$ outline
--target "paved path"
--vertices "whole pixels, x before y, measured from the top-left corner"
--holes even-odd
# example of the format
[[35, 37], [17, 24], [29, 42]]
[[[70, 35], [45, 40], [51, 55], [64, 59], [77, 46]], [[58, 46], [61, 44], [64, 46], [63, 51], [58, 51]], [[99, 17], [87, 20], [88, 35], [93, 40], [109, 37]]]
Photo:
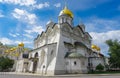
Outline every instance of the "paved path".
[[63, 75], [49, 76], [41, 76], [37, 74], [31, 74], [27, 73], [29, 74], [25, 73], [16, 73], [8, 72], [10, 73], [0, 72], [0, 78], [62, 78], [60, 77], [65, 78], [120, 78], [120, 74], [77, 74], [67, 75]]
[[120, 76], [34, 76], [26, 75], [28, 76], [22, 75], [12, 75], [8, 74], [6, 75], [0, 75], [0, 78], [62, 78], [60, 77], [65, 78], [120, 78]]

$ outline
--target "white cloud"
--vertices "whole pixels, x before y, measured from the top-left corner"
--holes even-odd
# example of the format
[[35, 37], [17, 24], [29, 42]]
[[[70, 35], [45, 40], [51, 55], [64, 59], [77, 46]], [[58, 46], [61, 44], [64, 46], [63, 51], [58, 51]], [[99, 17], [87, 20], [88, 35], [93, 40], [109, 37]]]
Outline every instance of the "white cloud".
[[33, 8], [42, 9], [42, 8], [49, 7], [50, 6], [49, 2], [45, 2], [43, 3], [38, 4], [34, 5], [33, 4]]
[[[43, 30], [42, 26], [38, 25], [37, 18], [38, 17], [34, 14], [32, 14], [26, 11], [27, 10], [22, 10], [17, 8], [15, 9], [14, 10], [12, 14], [13, 16], [14, 17], [19, 20], [23, 22], [25, 22], [29, 24], [27, 29], [25, 29], [25, 32], [30, 33], [28, 34], [35, 33], [41, 33], [44, 29]], [[27, 34], [26, 36], [28, 36]], [[29, 35], [29, 37], [30, 37], [30, 36]]]
[[41, 27], [43, 26], [34, 26], [30, 29], [27, 29], [24, 31], [30, 34], [33, 33], [39, 33], [39, 34], [43, 31], [45, 30]]
[[32, 8], [43, 9], [41, 8], [49, 7], [50, 6], [49, 2], [40, 3], [38, 4], [36, 0], [0, 0], [0, 4], [1, 3], [14, 4], [15, 5], [26, 6]]
[[17, 8], [15, 8], [12, 14], [14, 18], [15, 18], [22, 22], [26, 23], [28, 25], [24, 28], [20, 28], [22, 27], [19, 25], [15, 28], [18, 30], [23, 30], [21, 31], [25, 32], [24, 36], [30, 38], [34, 38], [30, 35], [33, 35], [35, 33], [39, 33], [39, 34], [44, 30], [42, 26], [39, 25], [38, 19], [36, 15], [28, 12], [26, 10], [22, 10]]
[[4, 17], [5, 16], [1, 13], [4, 11], [0, 10], [0, 17]]
[[16, 45], [20, 43], [21, 42], [22, 42], [26, 45], [29, 45], [27, 44], [32, 45], [32, 41], [24, 40], [25, 41], [18, 40], [14, 40], [4, 37], [2, 38], [0, 38], [0, 42], [4, 43], [2, 44], [12, 45]]
[[61, 7], [61, 3], [57, 3], [53, 5], [58, 8], [59, 7]]
[[32, 35], [28, 34], [23, 34], [24, 36], [30, 38], [30, 39], [34, 38]]
[[101, 32], [106, 31], [114, 30], [120, 27], [120, 22], [116, 19], [103, 19], [95, 17], [90, 17], [90, 19], [89, 17], [85, 23], [86, 27], [86, 30], [90, 32], [93, 31]]
[[103, 33], [92, 32], [90, 33], [92, 36], [95, 43], [101, 44], [102, 41], [102, 43], [109, 39], [116, 39], [120, 40], [120, 35], [118, 35], [120, 32], [120, 30], [113, 30], [115, 31], [102, 32]]
[[13, 41], [7, 38], [0, 38], [0, 42], [2, 42], [4, 44], [12, 44], [13, 42]]
[[4, 17], [5, 16], [1, 13], [0, 12], [0, 17]]
[[104, 19], [96, 17], [97, 16], [93, 16], [91, 17], [86, 19], [85, 23], [86, 29], [86, 31], [90, 32], [90, 34], [93, 38], [93, 43], [101, 47], [102, 52], [103, 54], [107, 54], [108, 50], [108, 47], [105, 43], [106, 40], [111, 39], [116, 39], [120, 40], [120, 36], [118, 35], [120, 32], [120, 28], [119, 30], [120, 25], [119, 18], [108, 19]]
[[13, 16], [14, 17], [19, 20], [30, 24], [35, 24], [37, 18], [35, 14], [32, 14], [26, 11], [27, 10], [23, 10], [16, 8], [15, 8], [12, 14]]
[[17, 33], [12, 34], [14, 33], [9, 33], [10, 36], [15, 37], [19, 36], [21, 34]]
[[27, 41], [29, 40], [25, 41], [14, 41], [14, 44], [18, 44], [22, 42], [25, 44], [29, 44], [32, 45], [32, 41]]
[[120, 30], [115, 30], [113, 31], [104, 32], [100, 33], [94, 32], [90, 32], [90, 34], [93, 38], [93, 43], [96, 44], [101, 47], [103, 53], [109, 52], [108, 51], [108, 47], [105, 43], [105, 41], [109, 39], [114, 39], [112, 40], [118, 39], [120, 42], [120, 34], [119, 36]]
[[1, 3], [13, 4], [23, 6], [28, 6], [36, 4], [36, 1], [34, 0], [0, 0]]

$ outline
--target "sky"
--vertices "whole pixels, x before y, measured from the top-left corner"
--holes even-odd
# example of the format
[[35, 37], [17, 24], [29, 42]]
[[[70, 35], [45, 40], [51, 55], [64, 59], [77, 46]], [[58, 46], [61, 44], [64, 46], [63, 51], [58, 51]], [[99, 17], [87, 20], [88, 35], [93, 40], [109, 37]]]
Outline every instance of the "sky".
[[88, 31], [92, 37], [92, 43], [98, 45], [101, 49], [101, 53], [104, 53], [102, 54], [107, 55], [108, 53], [108, 47], [105, 43], [106, 40], [111, 39], [116, 39], [120, 40], [120, 0], [0, 0], [0, 42], [4, 43], [2, 44], [12, 45], [16, 45], [21, 42], [24, 42], [26, 47], [33, 48], [33, 42], [34, 38], [43, 31], [45, 31], [47, 22], [52, 19], [56, 24], [58, 21], [58, 16], [60, 12], [66, 4], [71, 11], [73, 12], [74, 16], [74, 26], [78, 25], [81, 22], [85, 25], [87, 33]]

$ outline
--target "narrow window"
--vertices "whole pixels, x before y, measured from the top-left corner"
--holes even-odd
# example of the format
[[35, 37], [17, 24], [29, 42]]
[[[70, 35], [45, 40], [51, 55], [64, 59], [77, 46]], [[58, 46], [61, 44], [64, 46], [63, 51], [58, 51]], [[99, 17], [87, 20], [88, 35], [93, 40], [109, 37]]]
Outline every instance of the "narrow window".
[[76, 63], [78, 62], [74, 61], [74, 65], [78, 64]]
[[51, 52], [51, 55], [53, 55], [53, 49]]

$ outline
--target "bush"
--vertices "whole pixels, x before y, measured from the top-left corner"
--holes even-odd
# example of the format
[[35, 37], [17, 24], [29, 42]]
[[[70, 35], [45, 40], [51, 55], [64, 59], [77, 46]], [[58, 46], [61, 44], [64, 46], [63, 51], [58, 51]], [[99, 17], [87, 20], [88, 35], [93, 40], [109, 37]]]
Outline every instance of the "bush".
[[101, 64], [99, 64], [96, 66], [96, 70], [99, 71], [103, 71], [104, 70], [104, 66]]
[[7, 57], [0, 57], [0, 70], [3, 71], [9, 71], [9, 69], [13, 67], [14, 61], [15, 60], [12, 60]]

